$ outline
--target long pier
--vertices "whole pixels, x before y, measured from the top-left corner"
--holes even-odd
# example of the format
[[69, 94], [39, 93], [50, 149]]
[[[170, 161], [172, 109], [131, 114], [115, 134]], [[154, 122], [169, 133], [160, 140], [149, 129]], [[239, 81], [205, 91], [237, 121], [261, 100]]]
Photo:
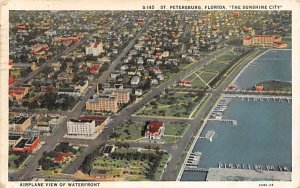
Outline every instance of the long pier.
[[213, 121], [226, 122], [230, 123], [234, 126], [237, 126], [237, 120], [227, 119], [208, 119], [209, 121]]
[[206, 168], [187, 168], [187, 167], [183, 170], [188, 171], [201, 172], [207, 172], [210, 170]]
[[274, 101], [278, 101], [280, 102], [286, 100], [289, 104], [291, 100], [292, 102], [292, 96], [273, 95], [258, 95], [242, 94], [224, 94], [221, 96], [229, 98], [242, 98], [242, 100], [247, 100], [249, 101], [251, 99], [255, 101], [261, 101], [265, 100], [269, 101], [270, 100], [276, 102]]

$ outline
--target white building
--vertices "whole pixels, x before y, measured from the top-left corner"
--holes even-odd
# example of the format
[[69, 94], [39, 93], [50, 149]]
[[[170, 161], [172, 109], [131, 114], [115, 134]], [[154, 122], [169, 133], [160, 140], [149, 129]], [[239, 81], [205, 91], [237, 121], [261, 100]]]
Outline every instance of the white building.
[[86, 53], [86, 55], [92, 54], [94, 56], [98, 56], [103, 52], [104, 52], [103, 48], [103, 44], [100, 42], [101, 43], [95, 42], [93, 43], [91, 43], [89, 47], [88, 45], [85, 49]]
[[95, 120], [81, 120], [69, 119], [67, 122], [67, 134], [70, 135], [93, 135], [95, 133], [96, 129], [96, 127]]

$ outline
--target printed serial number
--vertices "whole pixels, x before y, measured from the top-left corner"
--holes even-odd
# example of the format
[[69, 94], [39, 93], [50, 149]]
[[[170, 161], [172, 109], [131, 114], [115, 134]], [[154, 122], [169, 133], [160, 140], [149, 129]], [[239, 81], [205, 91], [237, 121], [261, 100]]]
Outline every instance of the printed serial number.
[[150, 5], [148, 6], [142, 6], [143, 9], [154, 9], [154, 5]]
[[271, 186], [275, 186], [272, 184], [259, 184], [259, 187], [264, 187]]

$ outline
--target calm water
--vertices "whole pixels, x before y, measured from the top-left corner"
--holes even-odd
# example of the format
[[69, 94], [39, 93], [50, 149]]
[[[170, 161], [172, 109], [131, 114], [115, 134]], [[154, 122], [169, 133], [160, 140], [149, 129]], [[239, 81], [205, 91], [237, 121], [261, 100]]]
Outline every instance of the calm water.
[[256, 83], [267, 80], [272, 80], [291, 81], [291, 50], [271, 50], [265, 54], [260, 57], [249, 65], [245, 70], [238, 78], [234, 84], [238, 86], [239, 89], [248, 89], [253, 87]]
[[[253, 164], [265, 165], [284, 166], [288, 166], [291, 171], [291, 160], [292, 156], [291, 149], [291, 104], [286, 102], [274, 102], [246, 100], [242, 101], [242, 99], [234, 98], [229, 105], [223, 116], [224, 119], [236, 119], [238, 123], [237, 127], [227, 123], [223, 123], [208, 121], [208, 122], [202, 133], [203, 137], [209, 130], [213, 130], [216, 132], [212, 142], [205, 140], [199, 140], [195, 146], [193, 152], [199, 151], [203, 153], [199, 166], [204, 168], [217, 167], [219, 162], [225, 163], [244, 164], [250, 164], [253, 170]], [[182, 180], [202, 180], [206, 176], [202, 173], [194, 172], [185, 172], [183, 175]]]
[[[238, 126], [233, 126], [229, 123], [224, 123], [208, 121], [208, 122], [202, 133], [202, 137], [210, 130], [214, 130], [215, 134], [212, 142], [199, 139], [192, 152], [198, 151], [202, 152], [202, 158], [198, 167], [205, 168], [217, 168], [219, 162], [223, 163], [244, 164], [245, 168], [249, 163], [253, 170], [253, 164], [262, 165], [263, 169], [267, 165], [274, 165], [275, 168], [279, 166], [288, 166], [291, 171], [291, 161], [292, 157], [291, 140], [291, 125], [292, 107], [291, 103], [284, 102], [250, 101], [235, 98], [231, 102], [223, 115], [223, 119], [234, 119], [238, 121]], [[272, 80], [291, 81], [291, 50], [277, 51], [273, 50], [266, 53], [250, 64], [239, 76], [235, 83], [239, 89], [246, 89], [251, 88], [257, 83], [266, 80]], [[206, 177], [206, 173], [194, 172], [183, 172], [182, 181], [203, 181]]]

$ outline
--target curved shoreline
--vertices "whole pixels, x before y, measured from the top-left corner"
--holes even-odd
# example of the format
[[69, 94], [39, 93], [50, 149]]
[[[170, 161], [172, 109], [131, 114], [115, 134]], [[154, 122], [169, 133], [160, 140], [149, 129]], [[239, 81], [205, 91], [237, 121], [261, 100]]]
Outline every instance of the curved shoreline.
[[[176, 181], [181, 181], [184, 171], [186, 162], [187, 162], [188, 157], [192, 152], [198, 140], [198, 138], [202, 132], [205, 127], [206, 127], [207, 121], [213, 111], [213, 110], [219, 102], [223, 97], [223, 94], [221, 94], [221, 95], [216, 102], [205, 118], [199, 130], [195, 136], [193, 142], [188, 151], [184, 161], [182, 165], [178, 175], [177, 176]], [[231, 85], [236, 82], [236, 80], [240, 77], [241, 73], [243, 73], [249, 65], [268, 52], [272, 52], [292, 50], [290, 49], [269, 49], [265, 51], [257, 56], [243, 67], [242, 69], [235, 77], [230, 83], [229, 85]], [[227, 89], [226, 87], [225, 92]]]
[[266, 51], [262, 53], [257, 56], [246, 65], [243, 68], [232, 81], [230, 84], [231, 85], [235, 85], [236, 80], [240, 77], [240, 76], [249, 66], [250, 65], [259, 58], [263, 55], [269, 52], [285, 51], [291, 51], [291, 49], [270, 49], [266, 50]]

